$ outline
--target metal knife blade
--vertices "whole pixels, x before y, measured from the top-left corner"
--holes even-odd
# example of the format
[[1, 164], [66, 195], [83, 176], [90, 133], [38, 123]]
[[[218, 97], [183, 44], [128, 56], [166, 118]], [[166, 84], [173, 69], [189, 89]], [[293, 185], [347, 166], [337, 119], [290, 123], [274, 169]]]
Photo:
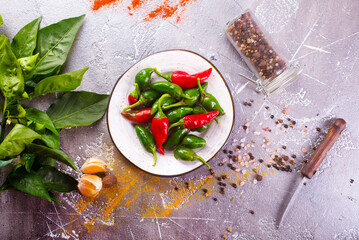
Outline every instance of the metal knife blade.
[[279, 214], [279, 220], [277, 224], [277, 228], [278, 230], [282, 222], [285, 218], [295, 201], [304, 183], [307, 179], [307, 178], [302, 175], [297, 178], [296, 179], [294, 184], [292, 185], [296, 187], [288, 194], [288, 196], [283, 203], [283, 208], [282, 206], [281, 211]]
[[307, 179], [311, 179], [313, 176], [328, 152], [339, 137], [346, 125], [345, 120], [341, 119], [336, 119], [332, 125], [330, 129], [309, 160], [302, 169], [301, 172], [302, 176], [296, 179], [295, 186], [294, 190], [290, 193], [283, 203], [283, 206], [279, 214], [279, 219], [277, 225], [277, 229], [278, 229], [288, 213], [289, 208], [290, 209], [304, 184], [303, 184]]

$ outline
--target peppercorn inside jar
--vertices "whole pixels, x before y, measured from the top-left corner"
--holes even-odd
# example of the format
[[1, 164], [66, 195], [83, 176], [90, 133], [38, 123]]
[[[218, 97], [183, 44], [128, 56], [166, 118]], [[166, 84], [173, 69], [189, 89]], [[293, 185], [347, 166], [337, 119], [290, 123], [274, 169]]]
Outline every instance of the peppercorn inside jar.
[[255, 82], [260, 90], [266, 95], [272, 95], [282, 90], [297, 79], [301, 71], [300, 63], [290, 64], [281, 56], [280, 56], [271, 42], [264, 33], [261, 26], [259, 26], [257, 21], [252, 13], [248, 10], [227, 24], [226, 32], [228, 38], [232, 44], [251, 70], [255, 75], [257, 79]]

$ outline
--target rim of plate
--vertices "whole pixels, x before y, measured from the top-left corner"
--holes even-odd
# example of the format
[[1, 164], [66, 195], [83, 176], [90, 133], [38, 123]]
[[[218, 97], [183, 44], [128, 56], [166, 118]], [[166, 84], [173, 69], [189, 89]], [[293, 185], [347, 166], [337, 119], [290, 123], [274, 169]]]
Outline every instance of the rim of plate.
[[113, 93], [115, 89], [119, 83], [122, 77], [133, 67], [137, 64], [145, 59], [154, 55], [166, 52], [179, 51], [187, 52], [193, 54], [197, 55], [209, 63], [219, 74], [221, 78], [224, 83], [229, 94], [232, 105], [233, 113], [233, 115], [231, 127], [229, 133], [226, 138], [226, 139], [219, 149], [213, 154], [207, 162], [208, 162], [220, 151], [227, 141], [233, 129], [235, 117], [235, 111], [233, 99], [231, 92], [228, 86], [221, 73], [216, 66], [207, 59], [201, 55], [197, 53], [190, 50], [180, 49], [168, 49], [170, 50], [165, 50], [154, 53], [147, 56], [138, 61], [131, 66], [119, 77], [114, 86], [111, 92], [106, 111], [107, 113], [107, 126], [109, 134], [114, 145], [119, 153], [129, 162], [136, 167], [142, 171], [155, 176], [164, 177], [171, 177], [178, 176], [189, 173], [203, 166], [204, 164], [198, 166], [186, 172], [180, 173], [181, 174], [169, 175], [162, 175], [153, 173], [141, 168], [130, 160], [120, 151], [115, 142], [112, 136], [112, 135], [109, 124], [109, 106], [112, 99]]

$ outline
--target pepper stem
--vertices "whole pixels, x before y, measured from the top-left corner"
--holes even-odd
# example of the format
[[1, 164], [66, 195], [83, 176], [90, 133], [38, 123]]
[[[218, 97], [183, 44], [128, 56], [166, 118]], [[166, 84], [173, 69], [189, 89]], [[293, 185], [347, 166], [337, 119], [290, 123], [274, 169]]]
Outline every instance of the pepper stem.
[[143, 101], [139, 100], [137, 102], [131, 105], [124, 108], [123, 111], [125, 111], [132, 108], [136, 107], [142, 104], [142, 102]]
[[155, 167], [157, 162], [157, 159], [156, 148], [154, 148], [153, 147], [152, 152], [154, 159], [154, 164], [151, 166]]
[[135, 90], [134, 90], [137, 96], [137, 98], [140, 97], [141, 94], [139, 86], [137, 83], [134, 83], [133, 86], [135, 86]]
[[171, 97], [171, 95], [169, 94], [163, 94], [160, 98], [158, 104], [158, 111], [162, 114], [164, 114], [162, 110], [161, 104], [162, 106], [162, 100], [167, 97]]
[[158, 71], [157, 68], [153, 68], [153, 69], [156, 74], [170, 82], [172, 82], [171, 77], [172, 73], [168, 75], [163, 74]]
[[192, 100], [196, 97], [190, 97], [184, 94], [182, 94], [181, 97], [189, 100]]
[[161, 107], [165, 110], [175, 107], [178, 107], [186, 105], [186, 104], [183, 100], [183, 98], [181, 101], [170, 105], [165, 106]]
[[183, 123], [183, 119], [182, 119], [177, 122], [170, 125], [168, 130], [172, 129], [174, 127], [179, 126], [183, 126], [184, 122]]
[[202, 158], [196, 154], [195, 156], [196, 156], [198, 160], [199, 160], [204, 164], [210, 169], [211, 169], [210, 165]]
[[206, 94], [206, 92], [204, 91], [200, 82], [200, 78], [197, 78], [198, 86], [199, 89], [201, 94], [201, 102], [202, 102], [204, 97]]

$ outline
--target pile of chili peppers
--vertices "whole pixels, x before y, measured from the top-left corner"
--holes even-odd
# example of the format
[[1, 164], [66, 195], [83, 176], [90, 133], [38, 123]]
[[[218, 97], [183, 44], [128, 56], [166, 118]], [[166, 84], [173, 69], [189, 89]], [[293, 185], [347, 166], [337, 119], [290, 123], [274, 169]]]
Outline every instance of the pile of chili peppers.
[[[195, 153], [192, 149], [200, 148], [206, 146], [206, 141], [200, 137], [189, 133], [194, 132], [204, 132], [215, 119], [218, 124], [218, 117], [225, 115], [225, 113], [218, 101], [212, 94], [206, 92], [208, 85], [206, 81], [210, 76], [212, 71], [212, 67], [200, 73], [191, 74], [181, 71], [175, 71], [167, 75], [161, 73], [155, 68], [145, 68], [138, 72], [135, 77], [134, 90], [129, 94], [128, 98], [129, 106], [125, 107], [121, 113], [125, 118], [135, 123], [136, 133], [143, 147], [154, 156], [154, 166], [156, 165], [157, 159], [156, 150], [164, 155], [164, 149], [169, 149], [174, 148], [174, 157], [187, 161], [192, 161], [201, 160], [209, 169], [210, 167], [206, 161]], [[153, 72], [168, 81], [159, 81], [151, 83], [151, 79]], [[146, 128], [138, 124], [147, 124]]]

